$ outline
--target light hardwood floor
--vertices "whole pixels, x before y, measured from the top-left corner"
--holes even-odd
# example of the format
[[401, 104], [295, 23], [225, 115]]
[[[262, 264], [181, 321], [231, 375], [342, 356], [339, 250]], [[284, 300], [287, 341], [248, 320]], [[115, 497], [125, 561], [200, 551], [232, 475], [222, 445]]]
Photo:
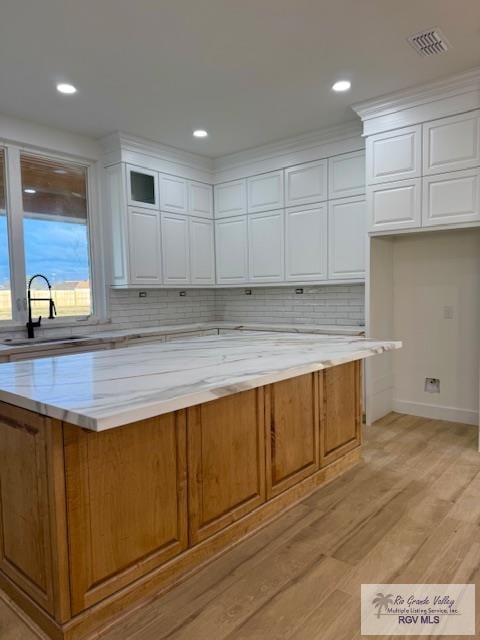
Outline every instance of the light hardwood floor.
[[[143, 605], [97, 637], [106, 640], [353, 640], [360, 639], [359, 591], [361, 583], [378, 582], [418, 583], [475, 583], [477, 587], [477, 637], [480, 637], [480, 455], [476, 449], [477, 429], [470, 426], [392, 414], [365, 430], [364, 460], [352, 470], [292, 508], [286, 514], [202, 569], [171, 591]], [[37, 640], [46, 636], [26, 626], [13, 610], [0, 600], [0, 640]]]

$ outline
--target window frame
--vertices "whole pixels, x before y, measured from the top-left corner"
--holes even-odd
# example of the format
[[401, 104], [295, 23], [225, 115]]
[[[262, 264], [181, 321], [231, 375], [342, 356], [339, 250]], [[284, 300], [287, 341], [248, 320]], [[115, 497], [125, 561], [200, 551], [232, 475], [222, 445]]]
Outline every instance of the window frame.
[[0, 320], [0, 331], [24, 327], [28, 317], [26, 290], [26, 267], [23, 220], [24, 216], [20, 157], [22, 153], [38, 157], [79, 165], [86, 169], [87, 189], [87, 228], [90, 268], [92, 313], [87, 316], [64, 316], [51, 320], [42, 318], [42, 327], [48, 327], [96, 324], [107, 321], [107, 305], [105, 279], [105, 264], [102, 256], [103, 238], [103, 228], [100, 205], [101, 199], [101, 167], [99, 161], [91, 160], [43, 149], [0, 141], [0, 148], [3, 152], [5, 165], [5, 190], [8, 237], [8, 244], [12, 309], [12, 318], [8, 320]]

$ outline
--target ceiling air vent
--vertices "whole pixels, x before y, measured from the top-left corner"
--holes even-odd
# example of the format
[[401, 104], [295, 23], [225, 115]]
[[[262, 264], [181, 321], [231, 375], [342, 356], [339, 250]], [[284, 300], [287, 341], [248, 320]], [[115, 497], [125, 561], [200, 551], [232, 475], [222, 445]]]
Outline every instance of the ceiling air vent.
[[429, 56], [446, 52], [450, 46], [447, 40], [439, 28], [435, 28], [416, 33], [406, 39], [412, 47], [416, 50], [419, 55], [424, 56]]

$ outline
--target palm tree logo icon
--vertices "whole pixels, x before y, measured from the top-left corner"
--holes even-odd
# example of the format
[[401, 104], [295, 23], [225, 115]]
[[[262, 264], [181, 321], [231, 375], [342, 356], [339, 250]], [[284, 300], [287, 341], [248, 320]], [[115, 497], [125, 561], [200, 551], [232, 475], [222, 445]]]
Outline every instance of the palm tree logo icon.
[[381, 613], [382, 609], [387, 609], [387, 607], [393, 604], [393, 594], [389, 594], [385, 595], [382, 593], [377, 593], [373, 601], [374, 606], [378, 609], [377, 614], [377, 618], [380, 618]]

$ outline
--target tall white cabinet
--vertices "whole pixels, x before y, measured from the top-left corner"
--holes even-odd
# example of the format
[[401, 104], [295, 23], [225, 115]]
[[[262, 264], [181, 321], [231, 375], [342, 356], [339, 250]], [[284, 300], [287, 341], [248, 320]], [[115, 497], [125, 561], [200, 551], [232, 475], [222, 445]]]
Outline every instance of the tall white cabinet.
[[213, 213], [213, 190], [211, 185], [171, 175], [161, 173], [130, 164], [121, 162], [106, 168], [107, 194], [111, 216], [111, 226], [113, 257], [113, 285], [125, 287], [197, 286], [214, 285], [215, 279]]

